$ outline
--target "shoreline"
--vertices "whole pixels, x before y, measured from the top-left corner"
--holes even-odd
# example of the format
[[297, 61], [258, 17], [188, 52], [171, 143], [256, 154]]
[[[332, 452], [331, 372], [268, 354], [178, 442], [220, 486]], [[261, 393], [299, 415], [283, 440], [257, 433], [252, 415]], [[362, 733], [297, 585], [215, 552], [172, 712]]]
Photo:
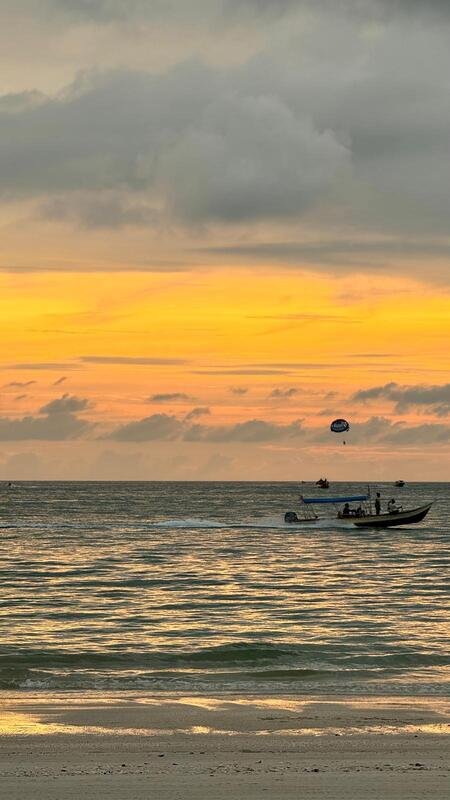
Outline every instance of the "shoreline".
[[82, 796], [94, 800], [143, 800], [147, 798], [199, 800], [213, 796], [217, 800], [319, 798], [330, 800], [392, 798], [445, 800], [450, 789], [450, 699], [423, 697], [310, 697], [156, 695], [144, 693], [31, 693], [3, 692], [0, 696], [0, 785], [11, 800], [34, 797], [40, 800], [71, 800]]

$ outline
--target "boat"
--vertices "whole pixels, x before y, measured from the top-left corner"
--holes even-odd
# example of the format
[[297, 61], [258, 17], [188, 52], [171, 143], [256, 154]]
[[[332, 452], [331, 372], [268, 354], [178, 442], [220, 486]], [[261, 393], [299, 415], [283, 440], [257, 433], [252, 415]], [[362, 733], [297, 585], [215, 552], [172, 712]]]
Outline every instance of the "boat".
[[413, 509], [396, 511], [391, 513], [385, 513], [377, 515], [372, 514], [357, 518], [351, 520], [354, 525], [359, 528], [381, 528], [394, 527], [402, 525], [416, 524], [422, 521], [427, 515], [433, 504], [432, 502]]
[[[340, 520], [348, 522], [359, 528], [386, 528], [419, 523], [425, 518], [433, 504], [433, 501], [417, 508], [404, 510], [400, 508], [390, 512], [373, 514], [370, 491], [368, 494], [346, 496], [301, 498], [301, 502], [306, 506], [329, 504], [339, 507], [347, 505], [347, 514], [339, 508], [337, 515]], [[358, 508], [354, 509], [349, 508], [349, 503], [359, 503]]]
[[301, 525], [299, 524], [312, 523], [317, 522], [319, 518], [317, 515], [305, 516], [298, 516], [297, 512], [289, 511], [284, 514], [284, 522], [288, 524]]
[[320, 478], [316, 483], [315, 485], [323, 489], [328, 489], [330, 485], [328, 480], [325, 478]]
[[395, 480], [395, 486], [401, 488], [405, 486], [405, 481], [401, 480], [397, 480], [396, 482]]

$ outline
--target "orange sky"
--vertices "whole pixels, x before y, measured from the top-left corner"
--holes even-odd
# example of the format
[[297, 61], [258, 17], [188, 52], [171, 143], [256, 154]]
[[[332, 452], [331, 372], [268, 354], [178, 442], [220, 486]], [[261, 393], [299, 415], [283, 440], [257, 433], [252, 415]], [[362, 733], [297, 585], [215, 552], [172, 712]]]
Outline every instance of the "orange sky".
[[[2, 417], [17, 419], [35, 415], [46, 404], [66, 394], [88, 400], [81, 416], [97, 424], [94, 430], [81, 437], [81, 443], [47, 444], [43, 452], [105, 448], [98, 440], [120, 425], [161, 413], [182, 419], [194, 408], [207, 408], [201, 423], [216, 426], [230, 426], [256, 418], [283, 426], [297, 419], [324, 439], [315, 444], [294, 441], [228, 442], [217, 444], [159, 442], [114, 443], [115, 450], [137, 448], [147, 458], [150, 452], [189, 450], [185, 477], [189, 477], [192, 462], [203, 465], [217, 449], [235, 464], [245, 456], [246, 470], [253, 464], [257, 478], [262, 450], [265, 464], [262, 478], [297, 478], [297, 471], [314, 478], [309, 466], [312, 450], [319, 470], [332, 472], [327, 460], [340, 444], [327, 430], [332, 417], [344, 415], [355, 425], [377, 415], [412, 426], [437, 421], [425, 408], [412, 407], [399, 414], [388, 399], [358, 404], [350, 398], [358, 390], [395, 382], [402, 385], [443, 383], [447, 373], [450, 296], [406, 278], [384, 278], [382, 285], [376, 276], [358, 275], [335, 281], [329, 276], [272, 267], [263, 270], [221, 269], [165, 274], [128, 273], [76, 275], [68, 273], [42, 273], [1, 276], [1, 332], [4, 345], [3, 364]], [[353, 445], [351, 434], [345, 456], [343, 477], [353, 477], [360, 468], [362, 440]], [[405, 446], [397, 469], [417, 477], [421, 470], [413, 471], [407, 461], [422, 444]], [[368, 437], [363, 452], [382, 450], [381, 462], [391, 463], [390, 444], [377, 445]], [[11, 454], [30, 449], [29, 444], [7, 442], [3, 452]], [[169, 395], [168, 399], [151, 401], [155, 395]], [[169, 363], [145, 363], [155, 358]], [[32, 442], [31, 451], [43, 451]], [[308, 465], [301, 464], [303, 451]]]
[[[0, 474], [3, 478], [304, 479], [327, 473], [331, 478], [450, 479], [450, 330], [448, 92], [450, 13], [440, 4], [389, 4], [382, 0], [343, 4], [242, 0], [193, 0], [188, 4], [127, 2], [68, 3], [64, 0], [4, 0], [0, 9], [0, 45], [3, 82], [0, 88], [0, 318], [2, 379], [0, 393]], [[329, 421], [344, 415], [352, 425], [347, 447], [329, 433]]]

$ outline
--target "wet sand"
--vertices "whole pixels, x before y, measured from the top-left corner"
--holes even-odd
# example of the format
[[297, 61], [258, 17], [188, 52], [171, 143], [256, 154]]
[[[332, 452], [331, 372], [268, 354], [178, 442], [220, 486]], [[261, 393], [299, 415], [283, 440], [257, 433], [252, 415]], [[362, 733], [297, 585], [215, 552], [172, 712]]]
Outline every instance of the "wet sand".
[[450, 794], [450, 701], [425, 698], [345, 698], [183, 697], [122, 694], [88, 694], [29, 695], [4, 693], [0, 700], [0, 785], [2, 796], [15, 800], [80, 800], [142, 800], [150, 798], [161, 800], [240, 800], [318, 798], [333, 800], [446, 799]]

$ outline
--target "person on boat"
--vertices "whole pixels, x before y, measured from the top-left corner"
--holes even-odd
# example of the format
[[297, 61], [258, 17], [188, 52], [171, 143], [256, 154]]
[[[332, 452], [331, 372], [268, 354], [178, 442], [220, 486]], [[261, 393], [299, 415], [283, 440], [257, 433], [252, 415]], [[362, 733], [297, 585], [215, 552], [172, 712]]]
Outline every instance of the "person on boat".
[[342, 515], [346, 517], [351, 515], [351, 510], [348, 502], [346, 502], [343, 508]]
[[401, 506], [397, 506], [396, 502], [394, 498], [392, 498], [388, 503], [387, 510], [388, 508], [388, 513], [398, 513], [398, 512], [403, 510]]
[[375, 505], [375, 511], [377, 516], [380, 514], [381, 510], [381, 496], [380, 492], [377, 492], [376, 494]]
[[356, 517], [360, 517], [365, 516], [365, 513], [361, 505], [360, 504], [356, 510], [355, 515]]

